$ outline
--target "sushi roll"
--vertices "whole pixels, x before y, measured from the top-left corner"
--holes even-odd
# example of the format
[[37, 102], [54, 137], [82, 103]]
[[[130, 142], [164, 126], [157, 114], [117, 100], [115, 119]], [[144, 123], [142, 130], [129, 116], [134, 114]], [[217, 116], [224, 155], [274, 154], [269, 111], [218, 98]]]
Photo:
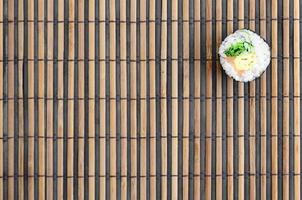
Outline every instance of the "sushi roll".
[[251, 81], [260, 76], [266, 69], [270, 62], [270, 49], [268, 45], [260, 36], [253, 32], [249, 30], [245, 29], [241, 29], [226, 37], [219, 48], [220, 62], [227, 75], [231, 76], [236, 80], [246, 82]]

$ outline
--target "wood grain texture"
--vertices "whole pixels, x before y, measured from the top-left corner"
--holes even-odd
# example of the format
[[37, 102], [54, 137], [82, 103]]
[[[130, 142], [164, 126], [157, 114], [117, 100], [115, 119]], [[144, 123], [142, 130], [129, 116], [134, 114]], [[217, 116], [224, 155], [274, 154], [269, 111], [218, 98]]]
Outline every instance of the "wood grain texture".
[[[0, 199], [165, 199], [300, 199], [301, 148], [300, 131], [301, 127], [300, 12], [301, 1], [297, 0], [279, 0], [275, 1], [255, 0], [207, 0], [203, 1], [191, 0], [124, 0], [62, 0], [3, 0], [0, 5]], [[219, 62], [218, 49], [223, 39], [237, 29], [248, 28], [259, 34], [271, 46], [271, 64], [261, 77], [249, 83], [239, 83], [226, 75]]]

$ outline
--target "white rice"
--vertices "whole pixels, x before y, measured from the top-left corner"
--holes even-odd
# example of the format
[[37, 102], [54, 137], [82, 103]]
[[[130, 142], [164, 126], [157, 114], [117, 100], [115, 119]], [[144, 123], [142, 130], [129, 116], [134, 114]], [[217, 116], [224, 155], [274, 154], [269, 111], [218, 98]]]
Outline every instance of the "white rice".
[[[228, 75], [234, 78], [235, 80], [240, 81], [246, 82], [251, 81], [260, 76], [266, 69], [270, 62], [270, 49], [268, 45], [260, 36], [253, 32], [249, 30], [245, 29], [241, 29], [226, 37], [219, 48], [220, 62], [227, 75]], [[224, 52], [227, 49], [231, 46], [231, 44], [235, 43], [243, 40], [251, 42], [255, 49], [256, 58], [258, 58], [254, 60], [257, 61], [252, 67], [240, 75], [237, 72], [233, 67], [233, 66], [226, 61], [226, 56]]]

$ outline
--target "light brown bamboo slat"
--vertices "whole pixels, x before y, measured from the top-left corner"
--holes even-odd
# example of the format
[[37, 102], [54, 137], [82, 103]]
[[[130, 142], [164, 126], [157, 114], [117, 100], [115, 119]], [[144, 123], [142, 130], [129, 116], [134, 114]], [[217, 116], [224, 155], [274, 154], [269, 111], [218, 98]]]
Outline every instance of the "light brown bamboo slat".
[[[106, 196], [106, 162], [105, 162], [100, 158], [105, 158], [106, 156], [106, 138], [105, 140], [106, 132], [106, 99], [105, 101], [106, 93], [106, 62], [104, 61], [100, 61], [100, 85], [99, 89], [100, 99], [100, 127], [104, 127], [100, 129], [100, 142], [99, 159], [100, 171], [99, 169], [100, 177], [100, 198], [105, 200]], [[101, 60], [105, 60], [106, 52], [106, 48], [105, 44], [109, 41], [106, 41], [105, 32], [105, 22], [101, 22], [99, 27], [100, 31], [99, 38], [100, 36], [100, 58]], [[103, 21], [105, 20], [105, 0], [101, 0], [100, 3], [100, 20]], [[122, 134], [123, 132], [126, 129], [122, 129]], [[124, 152], [124, 148], [122, 148], [123, 150]], [[124, 164], [121, 165], [124, 166]], [[123, 106], [122, 109], [123, 111]], [[123, 166], [122, 169], [124, 168]]]
[[[116, 95], [116, 65], [114, 61], [111, 61], [110, 64], [110, 79], [109, 77], [110, 83], [110, 98], [111, 96], [110, 103], [110, 150], [110, 176], [112, 176], [110, 179], [110, 199], [114, 200], [116, 197], [117, 188], [116, 187], [116, 139], [113, 137], [116, 137], [116, 100], [114, 99]], [[111, 23], [109, 24], [110, 34], [110, 52], [109, 57], [111, 60], [115, 60], [116, 56], [116, 42], [115, 38], [116, 34], [116, 28], [115, 23]], [[110, 8], [109, 6], [110, 14], [109, 19], [113, 21], [116, 19], [115, 16], [115, 1], [111, 1], [113, 2], [110, 2]]]
[[[7, 102], [8, 106], [7, 115], [7, 133], [8, 137], [11, 137], [11, 139], [8, 139], [8, 162], [8, 196], [9, 200], [14, 198], [14, 177], [13, 179], [14, 171], [14, 140], [12, 139], [14, 135], [14, 102], [12, 99]], [[13, 98], [14, 96], [14, 63], [12, 62], [8, 62], [7, 69], [8, 78], [7, 81], [7, 97], [9, 98]], [[8, 57], [9, 61], [14, 59], [14, 26], [11, 22], [11, 24], [8, 24]], [[8, 5], [8, 20], [14, 20], [14, 2], [9, 0]]]
[[[255, 94], [255, 81], [253, 81], [249, 83], [249, 93], [251, 97], [252, 98], [249, 98], [249, 134], [249, 144], [250, 156], [249, 154], [250, 164], [249, 169], [251, 174], [250, 177], [250, 199], [255, 199], [256, 197], [256, 175], [255, 177], [256, 171], [256, 148], [255, 150], [256, 143], [255, 139], [256, 131], [256, 122], [255, 117], [256, 119]], [[255, 31], [255, 0], [251, 0], [250, 2], [249, 0], [249, 19], [251, 19], [251, 21], [249, 21], [249, 29]]]
[[[126, 100], [128, 92], [127, 89], [127, 65], [126, 61], [121, 61], [121, 75], [120, 79], [121, 87], [121, 99], [122, 97], [121, 104], [121, 150], [121, 173], [122, 177], [121, 180], [121, 197], [122, 199], [126, 199], [127, 195], [127, 163], [130, 162], [127, 158], [127, 148], [129, 144], [127, 142], [127, 115], [128, 109], [127, 104], [127, 100]], [[121, 58], [122, 60], [126, 60], [127, 56], [127, 49], [126, 51], [127, 45], [126, 40], [121, 39], [123, 40], [120, 40], [120, 46]], [[126, 3], [125, 1], [121, 1], [121, 5], [120, 16], [121, 21], [125, 21], [126, 19]], [[127, 28], [125, 23], [121, 23], [123, 24], [120, 24], [120, 34], [122, 38], [126, 36], [126, 32]], [[103, 35], [104, 40], [105, 42], [105, 38]], [[105, 198], [104, 195], [103, 198]], [[101, 74], [103, 77], [102, 73]]]
[[[233, 80], [231, 77], [227, 77], [227, 98], [228, 96], [227, 103], [227, 137], [228, 135], [227, 144], [227, 175], [228, 173], [227, 184], [228, 198], [231, 199], [235, 198], [234, 197], [233, 178], [234, 173], [233, 164], [233, 158], [234, 154], [233, 149], [233, 130], [234, 132], [233, 123]], [[229, 0], [227, 4], [227, 20], [231, 20], [227, 22], [227, 33], [230, 34], [233, 32], [233, 4], [232, 0]]]
[[[130, 85], [131, 89], [130, 95], [131, 101], [131, 111], [130, 109], [131, 115], [130, 117], [131, 121], [131, 146], [131, 199], [136, 199], [137, 197], [137, 177], [136, 179], [137, 171], [137, 136], [137, 98], [136, 100], [137, 94], [137, 67], [135, 62], [131, 62], [130, 67], [130, 77], [131, 81]], [[137, 30], [137, 26], [135, 23], [131, 23], [130, 26], [130, 38], [131, 42], [130, 47], [131, 48], [130, 53], [130, 58], [131, 60], [135, 60], [137, 55], [136, 49], [137, 45], [137, 36], [136, 34]], [[135, 21], [137, 17], [138, 13], [136, 12], [137, 10], [137, 1], [135, 1], [137, 0], [131, 1], [130, 16], [130, 21]]]
[[[277, 175], [278, 171], [278, 163], [277, 154], [278, 150], [277, 129], [278, 122], [277, 119], [278, 114], [277, 107], [277, 100], [275, 97], [272, 101], [271, 122], [272, 120], [271, 128], [272, 144], [271, 148], [272, 156], [272, 199], [277, 199], [278, 193], [278, 179]], [[272, 81], [272, 96], [276, 96], [278, 94], [277, 89], [277, 72], [278, 68], [276, 59], [272, 59], [271, 64], [272, 62]], [[272, 43], [271, 52], [273, 57], [277, 57], [277, 39], [278, 41], [277, 32], [277, 21], [272, 21]], [[277, 16], [277, 3], [276, 1], [272, 1], [272, 18], [276, 18]]]
[[[57, 103], [58, 110], [57, 113], [57, 126], [57, 137], [58, 135], [57, 144], [57, 155], [55, 155], [57, 158], [57, 176], [58, 174], [57, 183], [57, 194], [58, 198], [62, 198], [63, 196], [63, 173], [64, 175], [63, 168], [63, 147], [64, 143], [63, 138], [64, 134], [63, 130], [66, 125], [64, 122], [63, 103], [64, 105], [63, 98], [63, 90], [64, 92], [63, 84], [64, 82], [63, 71], [64, 64], [63, 66], [64, 50], [64, 25], [63, 23], [59, 23], [57, 27], [58, 29], [58, 47], [57, 51], [59, 62], [58, 60], [57, 67], [57, 73], [58, 71], [57, 79], [57, 83], [58, 87], [57, 91], [57, 95], [59, 99]], [[63, 22], [64, 18], [64, 2], [58, 2], [58, 20]]]
[[[79, 200], [84, 198], [84, 144], [84, 120], [85, 116], [84, 111], [84, 70], [85, 69], [84, 62], [84, 46], [85, 42], [84, 38], [85, 32], [84, 27], [84, 23], [79, 23], [78, 26], [78, 61], [78, 96], [80, 98], [78, 101], [78, 138], [79, 136], [78, 143], [78, 196]], [[78, 20], [80, 21], [84, 21], [84, 0], [80, 0], [79, 2], [78, 0]]]
[[160, 108], [161, 124], [161, 163], [161, 198], [166, 200], [167, 196], [167, 102], [164, 98], [168, 97], [167, 96], [167, 41], [167, 0], [163, 0], [162, 3], [162, 13], [161, 18], [162, 16], [161, 29], [161, 59], [162, 57], [160, 69], [161, 89], [160, 96], [163, 98], [160, 100], [160, 104], [161, 110]]
[[[67, 198], [69, 199], [73, 199], [74, 197], [74, 193], [75, 187], [74, 189], [73, 184], [75, 177], [73, 177], [74, 173], [73, 168], [74, 164], [74, 154], [75, 156], [74, 147], [74, 139], [71, 139], [75, 137], [74, 130], [74, 105], [75, 107], [74, 101], [68, 101], [67, 105], [68, 113], [68, 117], [67, 121], [68, 125], [67, 132], [68, 130], [67, 137], [68, 137], [67, 144], [67, 177], [71, 177], [72, 178], [67, 178]], [[70, 60], [74, 59], [75, 55], [75, 35], [74, 33], [75, 29], [74, 23], [69, 23], [68, 26], [68, 59]], [[75, 66], [74, 62], [68, 62], [68, 95], [67, 93], [68, 98], [74, 98], [75, 90], [74, 92], [75, 73], [74, 75]], [[68, 18], [70, 21], [74, 21], [75, 13], [75, 1], [71, 0], [68, 5]]]
[[[199, 101], [200, 95], [200, 71], [202, 66], [200, 60], [196, 60], [195, 62], [194, 60], [194, 92], [194, 97], [196, 98], [194, 101], [194, 111], [195, 109], [194, 118], [194, 134], [195, 137], [194, 142], [194, 175], [195, 173], [194, 180], [194, 198], [196, 199], [200, 199], [200, 129], [200, 99]], [[197, 44], [200, 44], [200, 22], [195, 22], [194, 25], [194, 42], [195, 40], [194, 47], [194, 58], [199, 59], [200, 59], [200, 50], [201, 46]], [[196, 20], [200, 20], [200, 2], [195, 0], [194, 5], [194, 19]]]
[[[94, 41], [95, 41], [95, 24], [93, 23], [89, 23], [88, 29], [89, 33], [89, 40], [88, 38], [89, 44], [89, 53], [88, 57], [90, 61], [87, 67], [90, 69], [88, 69], [89, 77], [89, 93], [88, 95], [90, 100], [88, 105], [89, 107], [89, 115], [88, 119], [89, 121], [88, 132], [89, 140], [88, 138], [89, 152], [89, 173], [88, 171], [89, 179], [89, 198], [91, 199], [95, 199], [95, 113], [95, 86], [96, 82], [95, 77], [95, 47], [96, 45]], [[90, 21], [94, 21], [95, 19], [95, 0], [90, 0], [89, 3], [88, 8], [89, 12], [88, 19]], [[114, 79], [116, 80], [116, 78], [114, 75]], [[114, 160], [114, 158], [116, 157], [112, 156]], [[114, 154], [114, 151], [111, 153]]]
[[[244, 125], [244, 99], [239, 97], [238, 102], [238, 174], [244, 174], [244, 158], [245, 160], [244, 153]], [[244, 2], [243, 0], [239, 0], [238, 3], [238, 20], [239, 20], [238, 24], [238, 28], [243, 28], [244, 26], [244, 20], [243, 22], [244, 16]], [[238, 199], [244, 199], [245, 194], [244, 187], [244, 176], [239, 176], [238, 179]], [[244, 93], [244, 84], [242, 83], [238, 83], [238, 95], [243, 97]]]
[[[217, 115], [216, 120], [216, 170], [216, 174], [222, 174], [222, 168], [223, 170], [222, 161], [223, 152], [222, 147], [222, 116]], [[216, 66], [216, 98], [217, 96], [216, 105], [216, 112], [218, 113], [222, 113], [222, 74], [223, 72], [221, 67], [219, 63], [217, 61]], [[222, 41], [222, 0], [218, 0], [216, 3], [216, 21], [217, 19], [216, 28], [216, 44], [212, 44], [215, 45], [217, 50]], [[217, 176], [216, 179], [216, 189], [217, 199], [222, 199], [222, 188], [223, 190], [222, 181], [222, 176]]]
[[[260, 115], [261, 123], [260, 132], [262, 137], [260, 142], [261, 144], [261, 156], [260, 154], [261, 162], [261, 199], [265, 200], [266, 198], [266, 193], [267, 189], [266, 184], [266, 176], [264, 175], [266, 172], [266, 157], [267, 159], [266, 150], [266, 137], [267, 133], [266, 112], [267, 107], [265, 98], [260, 98]], [[261, 87], [261, 97], [266, 95], [266, 72], [264, 72], [261, 77], [260, 83]], [[260, 2], [260, 18], [265, 18], [266, 16], [266, 1], [262, 0]], [[266, 36], [266, 25], [265, 21], [260, 21], [260, 34], [265, 40]]]
[[[45, 133], [46, 122], [45, 119], [45, 107], [46, 103], [44, 98], [45, 90], [44, 91], [45, 85], [45, 78], [44, 78], [46, 70], [46, 66], [45, 66], [43, 61], [39, 61], [38, 64], [38, 98], [39, 96], [38, 105], [38, 116], [39, 114], [38, 123], [38, 137], [39, 135], [38, 144], [38, 151], [39, 153], [38, 158], [39, 166], [38, 170], [39, 180], [38, 182], [39, 186], [38, 194], [39, 192], [39, 199], [45, 199], [45, 171], [46, 166], [45, 165], [45, 159], [46, 161], [45, 154], [46, 150], [45, 145], [46, 145], [44, 137], [46, 136]], [[43, 60], [44, 58], [44, 32], [45, 32], [43, 23], [38, 23], [38, 56], [39, 60]], [[38, 21], [39, 20], [43, 20], [45, 15], [44, 10], [44, 1], [39, 1]]]
[[[18, 64], [19, 69], [18, 74], [19, 81], [18, 96], [20, 99], [18, 100], [19, 108], [18, 113], [19, 111], [18, 121], [19, 119], [19, 125], [18, 125], [20, 140], [19, 138], [18, 153], [18, 172], [20, 175], [24, 175], [23, 167], [24, 161], [23, 153], [24, 151], [24, 138], [21, 137], [24, 136], [23, 124], [24, 126], [23, 119], [23, 98], [22, 100], [23, 94], [23, 78], [22, 74], [23, 70], [23, 63], [19, 61]], [[19, 56], [23, 56], [23, 31], [24, 23], [20, 23], [18, 27], [18, 39], [19, 43], [18, 54]], [[24, 199], [24, 186], [23, 188], [24, 182], [24, 178], [20, 177], [18, 181], [18, 187], [19, 191], [15, 191], [20, 193], [19, 194], [20, 199]], [[24, 19], [23, 10], [23, 1], [19, 1], [18, 19]], [[0, 105], [1, 109], [0, 111], [2, 114], [2, 105], [0, 100]], [[2, 90], [0, 93], [2, 98]], [[1, 78], [3, 75], [1, 71], [1, 73]]]
[[[156, 76], [155, 53], [156, 49], [155, 48], [155, 21], [154, 23], [155, 17], [155, 0], [150, 0], [150, 14], [149, 19], [154, 21], [149, 23], [149, 33], [150, 37], [149, 41], [150, 41], [149, 47], [150, 69], [150, 99], [151, 97], [150, 104], [150, 138], [151, 136], [150, 143], [150, 163], [156, 163], [156, 130], [156, 99], [155, 101], [156, 93]], [[155, 178], [156, 172], [156, 164], [150, 166], [150, 176], [151, 174], [150, 183], [150, 199], [156, 199], [156, 176]]]
[[[28, 116], [28, 136], [31, 136], [28, 139], [28, 175], [32, 177], [28, 177], [28, 194], [29, 198], [33, 198], [34, 196], [34, 141], [34, 124], [35, 126], [34, 117], [34, 101], [33, 99], [29, 99], [27, 103], [28, 103], [28, 108], [27, 112], [28, 112], [27, 118]], [[34, 22], [29, 22], [28, 25], [28, 58], [31, 59], [28, 63], [27, 70], [27, 80], [28, 97], [34, 97], [34, 60], [33, 62], [34, 56]], [[26, 3], [28, 3], [28, 9], [30, 10], [34, 10], [34, 0], [30, 0]], [[34, 12], [28, 12], [28, 20], [34, 20]]]
[[[147, 95], [147, 62], [145, 61], [147, 57], [146, 53], [146, 35], [146, 30], [147, 26], [146, 22], [144, 22], [140, 24], [140, 57], [142, 61], [140, 61], [140, 71], [141, 69], [140, 80], [140, 96], [143, 100], [140, 100], [140, 104], [141, 108], [140, 113], [141, 119], [141, 124], [140, 137], [141, 135], [140, 144], [140, 176], [142, 176], [140, 179], [140, 199], [146, 199], [147, 197], [147, 177], [146, 179], [147, 171], [147, 147], [146, 149], [147, 142], [146, 138], [147, 134], [147, 103], [146, 99]], [[144, 0], [140, 2], [140, 20], [145, 21], [146, 21], [146, 0]]]
[[[47, 99], [46, 103], [47, 103], [46, 107], [47, 111], [47, 123], [46, 127], [47, 129], [46, 152], [47, 158], [46, 162], [49, 163], [53, 163], [53, 109], [53, 101]], [[53, 98], [53, 62], [49, 61], [50, 62], [47, 62], [47, 95], [48, 98]], [[53, 25], [54, 24], [51, 23], [47, 24], [47, 57], [49, 60], [53, 59]], [[47, 174], [46, 183], [48, 185], [53, 185], [53, 165], [46, 165], [46, 176]], [[53, 20], [53, 4], [48, 1], [47, 7], [48, 7], [48, 13], [47, 19], [49, 20]], [[47, 187], [47, 189], [46, 196], [49, 198], [53, 198], [53, 187]]]
[[[177, 199], [178, 197], [178, 187], [182, 187], [178, 185], [178, 179], [175, 175], [179, 174], [178, 173], [178, 138], [175, 137], [178, 136], [178, 100], [173, 98], [172, 101], [172, 165], [171, 170], [172, 170], [171, 174], [173, 175], [172, 178], [172, 189], [171, 194], [172, 192], [172, 199]], [[178, 58], [178, 23], [173, 20], [177, 20], [178, 16], [178, 5], [176, 1], [172, 1], [172, 56], [172, 97], [178, 97], [178, 63], [176, 59]]]
[[[212, 123], [212, 119], [211, 121], [212, 113], [211, 115], [212, 109], [212, 103], [211, 99], [206, 99], [206, 131], [205, 136], [206, 134], [205, 147], [205, 176], [206, 174], [205, 181], [205, 199], [210, 199], [211, 197], [211, 177], [208, 175], [211, 175], [211, 158], [212, 160], [211, 151], [211, 143]], [[208, 0], [206, 2], [206, 21], [207, 19], [206, 26], [206, 56], [207, 60], [206, 63], [206, 84], [207, 82], [206, 91], [206, 97], [211, 97], [212, 95], [212, 62], [207, 59], [212, 59], [212, 30], [211, 32], [212, 25], [210, 21], [209, 21], [212, 17], [213, 14], [211, 9], [212, 3], [212, 1]]]
[[183, 26], [183, 60], [184, 58], [183, 65], [183, 97], [185, 98], [183, 101], [183, 136], [184, 136], [182, 140], [183, 142], [183, 157], [182, 161], [183, 165], [183, 176], [184, 174], [183, 181], [183, 196], [184, 200], [189, 198], [189, 98], [188, 100], [189, 94], [189, 88], [190, 84], [189, 75], [189, 53], [190, 49], [189, 44], [189, 1], [183, 1], [182, 9], [183, 11], [183, 21], [184, 19]]

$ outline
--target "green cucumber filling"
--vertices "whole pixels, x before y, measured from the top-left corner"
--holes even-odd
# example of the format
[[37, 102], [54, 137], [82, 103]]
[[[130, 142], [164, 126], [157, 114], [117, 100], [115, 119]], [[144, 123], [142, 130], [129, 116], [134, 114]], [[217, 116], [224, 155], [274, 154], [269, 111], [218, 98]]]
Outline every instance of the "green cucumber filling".
[[228, 49], [224, 51], [225, 55], [229, 57], [233, 57], [241, 55], [243, 53], [250, 53], [252, 52], [254, 48], [252, 44], [249, 42], [244, 41], [241, 41], [237, 42], [231, 45]]

